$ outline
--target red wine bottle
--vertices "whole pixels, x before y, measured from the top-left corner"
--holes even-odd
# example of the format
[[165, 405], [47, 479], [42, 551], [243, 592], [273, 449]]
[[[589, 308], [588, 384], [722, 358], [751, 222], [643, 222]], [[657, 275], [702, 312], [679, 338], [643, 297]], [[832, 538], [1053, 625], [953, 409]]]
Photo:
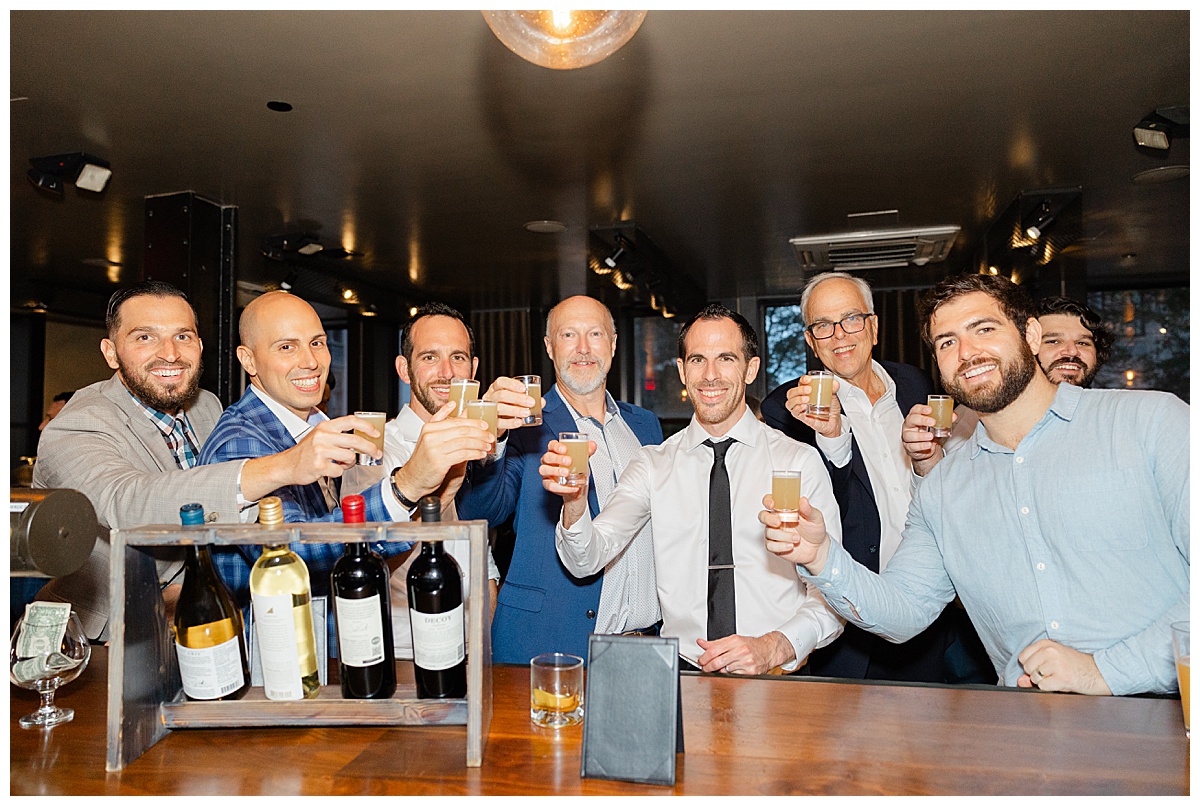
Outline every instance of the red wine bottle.
[[[463, 698], [467, 691], [464, 616], [461, 573], [455, 560], [445, 552], [441, 541], [426, 541], [421, 543], [421, 553], [413, 562], [406, 577], [413, 644], [416, 687], [418, 698]], [[426, 523], [441, 522], [441, 503], [437, 496], [426, 496], [420, 500], [421, 520]]]
[[[334, 564], [331, 576], [331, 587], [337, 632], [339, 673], [342, 696], [347, 699], [373, 699], [390, 698], [396, 690], [396, 673], [390, 603], [389, 574], [385, 562], [365, 542], [352, 542], [345, 545], [344, 555]], [[350, 495], [341, 500], [344, 523], [363, 523], [365, 502], [362, 495]]]
[[[191, 700], [229, 700], [243, 697], [251, 685], [241, 611], [215, 570], [209, 546], [194, 544], [188, 547], [183, 581], [174, 614], [175, 642], [184, 693]], [[180, 508], [183, 526], [204, 526], [204, 514], [202, 504], [190, 503]]]

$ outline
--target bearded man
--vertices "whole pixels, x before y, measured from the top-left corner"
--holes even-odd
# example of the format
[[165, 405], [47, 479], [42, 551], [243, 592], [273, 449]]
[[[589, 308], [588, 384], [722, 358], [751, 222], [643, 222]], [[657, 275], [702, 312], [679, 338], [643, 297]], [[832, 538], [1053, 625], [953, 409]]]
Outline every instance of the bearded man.
[[823, 515], [815, 508], [802, 506], [799, 526], [784, 529], [767, 496], [758, 519], [767, 526], [767, 549], [798, 564], [800, 575], [816, 584], [832, 607], [849, 621], [895, 642], [922, 631], [957, 594], [975, 627], [1003, 685], [1092, 694], [1170, 693], [1177, 688], [1169, 625], [1188, 618], [1190, 597], [1189, 407], [1172, 394], [1151, 391], [1091, 390], [1049, 380], [1035, 358], [1043, 331], [1029, 295], [1005, 278], [970, 274], [945, 279], [923, 297], [919, 305], [922, 336], [934, 353], [944, 385], [957, 402], [978, 412], [980, 420], [971, 439], [939, 461], [914, 494], [901, 544], [888, 567], [877, 576], [858, 564], [825, 535]]

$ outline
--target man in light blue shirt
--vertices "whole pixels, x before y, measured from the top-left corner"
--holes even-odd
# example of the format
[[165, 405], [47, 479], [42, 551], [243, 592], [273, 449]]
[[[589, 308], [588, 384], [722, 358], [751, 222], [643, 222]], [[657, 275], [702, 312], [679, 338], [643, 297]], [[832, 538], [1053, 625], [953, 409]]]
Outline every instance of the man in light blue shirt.
[[900, 547], [886, 570], [878, 576], [855, 563], [837, 543], [826, 539], [822, 513], [804, 504], [800, 526], [784, 530], [769, 509], [760, 513], [770, 550], [798, 564], [800, 575], [816, 583], [834, 609], [851, 621], [890, 640], [901, 641], [925, 628], [956, 594], [962, 599], [1003, 684], [1091, 694], [1128, 694], [1177, 690], [1169, 624], [1189, 618], [1189, 407], [1171, 394], [1118, 390], [1086, 390], [1049, 381], [1034, 358], [1042, 332], [1030, 297], [1008, 280], [984, 275], [964, 275], [944, 280], [921, 301], [922, 335], [934, 350], [944, 384], [957, 401], [981, 414], [973, 438], [934, 467], [915, 493]]

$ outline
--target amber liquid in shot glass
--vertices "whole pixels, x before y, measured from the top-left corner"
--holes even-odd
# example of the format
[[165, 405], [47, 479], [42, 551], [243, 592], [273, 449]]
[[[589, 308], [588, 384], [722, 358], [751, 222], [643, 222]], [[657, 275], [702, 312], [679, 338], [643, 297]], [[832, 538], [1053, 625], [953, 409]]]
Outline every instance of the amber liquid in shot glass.
[[449, 399], [455, 403], [454, 417], [466, 417], [466, 402], [479, 399], [479, 382], [475, 380], [456, 378], [450, 381]]
[[542, 425], [542, 402], [541, 379], [539, 375], [525, 375], [514, 378], [525, 385], [527, 394], [534, 399], [534, 403], [530, 410], [530, 415], [524, 418], [523, 423], [527, 425]]
[[[377, 437], [368, 436], [365, 432], [355, 429], [354, 434], [371, 442], [382, 451], [384, 447], [384, 433], [386, 414], [382, 412], [368, 412], [356, 411], [354, 416], [367, 421], [379, 432]], [[382, 464], [382, 458], [375, 459], [368, 455], [359, 453], [357, 457], [357, 465], [376, 466]]]
[[558, 439], [567, 449], [567, 455], [572, 460], [566, 474], [559, 477], [559, 483], [570, 487], [581, 487], [585, 485], [588, 478], [588, 454], [589, 440], [587, 434], [576, 432], [563, 432], [558, 435]]
[[774, 471], [772, 479], [772, 497], [774, 504], [774, 512], [779, 515], [783, 526], [795, 526], [799, 521], [798, 507], [801, 494], [801, 471]]
[[932, 411], [931, 415], [935, 420], [935, 425], [927, 429], [937, 438], [944, 438], [950, 435], [953, 424], [953, 414], [954, 402], [952, 397], [945, 395], [929, 395], [927, 401]]
[[808, 407], [809, 416], [819, 419], [827, 419], [831, 416], [832, 410], [833, 386], [834, 378], [833, 374], [827, 371], [815, 371], [809, 373], [811, 392]]
[[466, 403], [466, 417], [485, 421], [488, 425], [488, 429], [493, 438], [497, 437], [498, 404], [493, 401], [489, 401], [471, 400]]

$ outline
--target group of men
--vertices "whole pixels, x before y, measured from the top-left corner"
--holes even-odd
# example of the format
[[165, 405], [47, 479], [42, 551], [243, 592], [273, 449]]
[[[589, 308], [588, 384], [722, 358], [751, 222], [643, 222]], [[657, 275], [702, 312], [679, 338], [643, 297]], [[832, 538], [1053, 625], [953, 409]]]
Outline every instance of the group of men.
[[[478, 420], [453, 416], [449, 382], [477, 373], [473, 334], [457, 310], [426, 305], [404, 327], [396, 368], [412, 399], [385, 428], [382, 473], [362, 484], [369, 520], [408, 521], [422, 495], [438, 495], [447, 518], [511, 521], [517, 537], [504, 581], [489, 559], [493, 662], [524, 663], [542, 651], [585, 653], [590, 632], [678, 637], [684, 665], [706, 672], [758, 674], [773, 672], [947, 682], [948, 649], [975, 628], [1001, 683], [1095, 693], [1173, 690], [1167, 624], [1186, 612], [1188, 598], [1187, 405], [1165, 393], [1085, 390], [1112, 342], [1086, 308], [1059, 300], [1039, 318], [1023, 291], [1006, 280], [975, 275], [949, 279], [930, 292], [921, 325], [945, 385], [960, 405], [955, 435], [945, 442], [928, 436], [930, 379], [914, 368], [872, 359], [879, 329], [868, 284], [843, 273], [813, 277], [801, 295], [808, 345], [839, 381], [831, 417], [811, 416], [809, 376], [784, 384], [763, 401], [761, 422], [747, 406], [745, 393], [760, 371], [757, 334], [741, 313], [711, 304], [680, 328], [677, 368], [695, 412], [688, 426], [665, 441], [654, 414], [613, 398], [605, 386], [618, 339], [612, 314], [593, 297], [570, 297], [549, 311], [544, 342], [557, 379], [544, 396], [541, 425], [525, 424], [536, 402], [515, 378], [498, 377], [481, 397], [499, 404], [497, 438]], [[360, 452], [380, 459], [380, 451], [353, 430], [378, 433], [357, 416], [330, 419], [319, 409], [330, 363], [324, 328], [310, 304], [285, 292], [264, 293], [243, 310], [237, 354], [250, 386], [228, 410], [198, 386], [201, 349], [193, 310], [181, 291], [150, 281], [113, 295], [101, 349], [115, 376], [79, 391], [43, 433], [34, 484], [82, 490], [107, 528], [173, 522], [182, 503], [200, 500], [210, 521], [251, 521], [262, 496], [282, 497], [287, 521], [339, 520], [338, 489]], [[39, 596], [74, 603], [93, 639], [107, 638], [108, 545], [103, 544], [80, 572], [48, 584]], [[802, 472], [800, 525], [783, 528], [768, 494], [773, 470]], [[217, 550], [217, 568], [244, 603], [256, 549]], [[587, 481], [581, 487], [559, 483], [571, 462], [557, 434], [582, 431], [590, 439]], [[308, 564], [319, 596], [340, 547], [294, 545]], [[181, 563], [167, 551], [158, 568], [168, 600]], [[412, 554], [407, 543], [379, 546], [395, 570]], [[392, 597], [403, 605], [403, 573]]]

